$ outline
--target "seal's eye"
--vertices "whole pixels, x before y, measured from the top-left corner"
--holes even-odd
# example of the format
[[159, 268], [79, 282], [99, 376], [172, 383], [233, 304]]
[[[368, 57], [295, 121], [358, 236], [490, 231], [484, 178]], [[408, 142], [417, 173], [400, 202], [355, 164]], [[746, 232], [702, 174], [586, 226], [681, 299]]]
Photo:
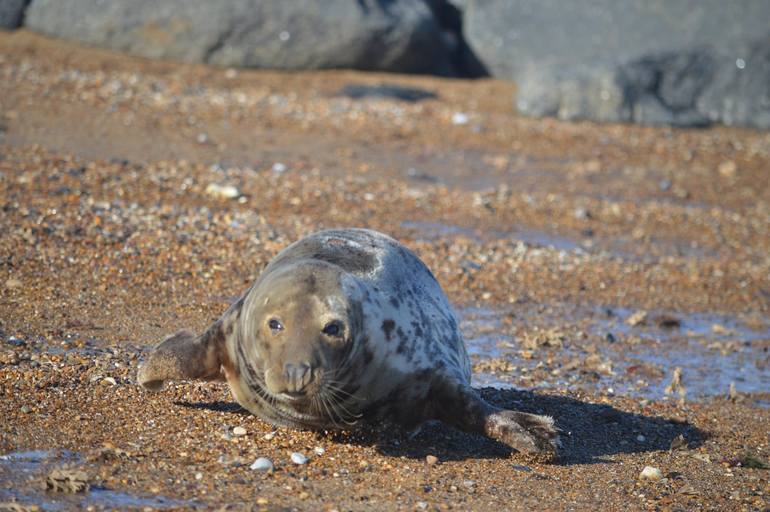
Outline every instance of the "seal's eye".
[[343, 327], [340, 321], [334, 321], [327, 323], [322, 332], [329, 336], [337, 337], [341, 337], [343, 333]]
[[284, 329], [284, 328], [280, 321], [274, 318], [269, 320], [268, 324], [269, 328], [273, 331], [280, 331]]

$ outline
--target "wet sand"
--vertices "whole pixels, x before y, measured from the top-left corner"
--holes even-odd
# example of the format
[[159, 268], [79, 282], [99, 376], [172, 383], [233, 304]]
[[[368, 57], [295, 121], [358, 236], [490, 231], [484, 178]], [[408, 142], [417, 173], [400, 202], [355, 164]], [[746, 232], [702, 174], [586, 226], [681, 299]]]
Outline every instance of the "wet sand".
[[[472, 82], [351, 72], [283, 73], [226, 70], [136, 59], [19, 33], [0, 33], [0, 347], [0, 502], [45, 509], [114, 509], [485, 510], [496, 509], [767, 510], [770, 407], [770, 134], [726, 127], [689, 130], [522, 119], [512, 113], [513, 85], [490, 80]], [[223, 384], [176, 383], [160, 394], [147, 394], [135, 384], [136, 367], [144, 351], [175, 329], [205, 329], [252, 281], [272, 256], [295, 239], [325, 227], [356, 225], [385, 231], [413, 248], [433, 271], [461, 316], [479, 387], [497, 405], [554, 415], [565, 445], [556, 462], [528, 461], [499, 444], [432, 424], [411, 440], [388, 428], [341, 434], [277, 430], [240, 410]], [[382, 83], [425, 90], [437, 97], [411, 102], [385, 97], [350, 98], [344, 87]], [[70, 471], [47, 486], [68, 490], [82, 480], [90, 489], [82, 494], [44, 489], [53, 469]], [[271, 458], [276, 470], [267, 474], [248, 468], [257, 457]], [[662, 480], [639, 480], [645, 465], [661, 469]], [[665, 393], [677, 366], [682, 369], [682, 386]], [[293, 451], [311, 458], [302, 466], [290, 462]]]

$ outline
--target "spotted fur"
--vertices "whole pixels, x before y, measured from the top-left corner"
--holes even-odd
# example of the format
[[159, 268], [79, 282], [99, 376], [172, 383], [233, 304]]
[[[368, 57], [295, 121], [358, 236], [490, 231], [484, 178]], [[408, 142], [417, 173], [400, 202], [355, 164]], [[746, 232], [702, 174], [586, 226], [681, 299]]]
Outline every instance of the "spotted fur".
[[199, 338], [185, 331], [161, 343], [139, 370], [138, 381], [149, 389], [158, 389], [164, 380], [179, 378], [215, 378], [220, 375], [227, 379], [236, 400], [245, 408], [269, 422], [290, 427], [319, 429], [346, 428], [363, 419], [370, 421], [387, 418], [412, 429], [429, 419], [438, 419], [463, 430], [491, 436], [527, 452], [553, 452], [558, 441], [551, 418], [498, 409], [483, 401], [470, 386], [471, 365], [454, 312], [435, 277], [416, 255], [392, 238], [368, 229], [343, 229], [319, 232], [289, 246], [274, 258], [251, 288]]

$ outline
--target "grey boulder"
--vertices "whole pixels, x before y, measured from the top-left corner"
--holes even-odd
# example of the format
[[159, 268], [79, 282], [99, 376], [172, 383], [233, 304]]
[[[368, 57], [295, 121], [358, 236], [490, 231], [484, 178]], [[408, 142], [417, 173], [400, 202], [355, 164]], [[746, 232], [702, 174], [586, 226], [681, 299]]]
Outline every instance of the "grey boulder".
[[294, 70], [339, 68], [448, 75], [454, 72], [445, 35], [437, 23], [429, 7], [421, 0], [284, 0], [280, 1], [260, 0], [33, 0], [27, 12], [26, 24], [30, 29], [50, 35], [147, 57], [209, 63], [216, 65]]
[[30, 0], [0, 0], [0, 28], [5, 29], [13, 29], [17, 28], [21, 25], [24, 15], [24, 11]]
[[697, 126], [715, 122], [770, 128], [770, 2], [762, 0], [569, 0], [468, 0], [465, 10], [465, 36], [470, 47], [494, 76], [515, 81], [518, 86], [516, 105], [521, 114], [536, 116], [556, 116], [566, 120], [630, 121], [643, 123]]

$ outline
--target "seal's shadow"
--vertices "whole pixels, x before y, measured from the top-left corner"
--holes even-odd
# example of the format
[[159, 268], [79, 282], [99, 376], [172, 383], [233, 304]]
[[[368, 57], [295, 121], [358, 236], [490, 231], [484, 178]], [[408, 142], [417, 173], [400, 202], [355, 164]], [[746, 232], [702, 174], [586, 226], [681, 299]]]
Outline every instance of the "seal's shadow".
[[[608, 405], [591, 403], [565, 396], [543, 395], [527, 391], [508, 389], [485, 388], [479, 390], [484, 399], [498, 407], [552, 416], [561, 432], [562, 447], [555, 463], [568, 465], [607, 462], [603, 457], [625, 453], [640, 453], [670, 449], [673, 441], [681, 435], [691, 448], [699, 446], [706, 437], [705, 433], [691, 425], [674, 422], [665, 418], [625, 412]], [[464, 433], [437, 422], [425, 424], [419, 433], [410, 438], [400, 429], [386, 425], [367, 427], [355, 432], [332, 433], [331, 440], [341, 443], [374, 446], [385, 455], [423, 458], [431, 454], [442, 460], [458, 460], [488, 458], [509, 458], [514, 451], [507, 446], [489, 438]], [[234, 402], [217, 400], [209, 402], [174, 401], [176, 405], [196, 409], [204, 409], [233, 414], [248, 415], [247, 411]]]
[[[555, 463], [564, 465], [609, 462], [602, 457], [625, 453], [639, 453], [671, 449], [673, 441], [681, 435], [691, 448], [699, 446], [706, 437], [705, 433], [690, 424], [678, 423], [662, 417], [648, 416], [623, 411], [608, 405], [591, 403], [564, 396], [542, 395], [526, 391], [507, 389], [484, 388], [479, 390], [485, 400], [499, 407], [552, 416], [561, 432], [562, 445]], [[436, 421], [425, 425], [417, 435], [411, 438], [393, 433], [394, 429], [383, 429], [362, 435], [358, 442], [362, 444], [375, 444], [380, 452], [387, 455], [423, 458], [431, 454], [442, 460], [462, 460], [476, 458], [507, 458], [514, 452], [511, 448], [494, 440], [461, 432]], [[345, 437], [344, 442], [351, 443], [351, 438]]]

